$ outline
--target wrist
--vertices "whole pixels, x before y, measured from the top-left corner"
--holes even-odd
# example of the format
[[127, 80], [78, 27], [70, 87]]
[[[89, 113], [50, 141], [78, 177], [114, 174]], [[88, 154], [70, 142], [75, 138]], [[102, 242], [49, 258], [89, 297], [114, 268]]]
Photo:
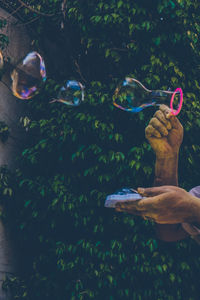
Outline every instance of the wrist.
[[172, 152], [157, 152], [156, 155], [156, 159], [165, 160], [169, 159], [170, 160], [175, 159], [175, 161], [178, 157], [179, 153], [179, 151], [176, 151]]
[[190, 208], [191, 206], [191, 220], [185, 221], [189, 223], [194, 223], [200, 225], [200, 199], [196, 197], [192, 196], [191, 199], [190, 204], [191, 204]]

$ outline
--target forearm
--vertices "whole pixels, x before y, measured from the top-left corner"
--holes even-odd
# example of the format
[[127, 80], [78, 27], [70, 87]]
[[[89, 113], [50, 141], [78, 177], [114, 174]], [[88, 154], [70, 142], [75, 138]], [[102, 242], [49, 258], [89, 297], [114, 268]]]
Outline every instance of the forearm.
[[157, 224], [156, 222], [156, 225], [155, 232], [158, 239], [168, 242], [173, 242], [184, 239], [190, 236], [189, 235], [184, 229], [183, 229], [181, 224]]
[[[178, 186], [178, 153], [177, 153], [168, 157], [164, 157], [156, 156], [155, 173], [155, 175], [154, 186], [171, 185]], [[182, 224], [156, 224], [156, 234], [159, 239], [166, 241], [171, 241], [171, 242], [186, 238], [188, 235], [183, 229], [181, 225]]]
[[155, 173], [154, 186], [171, 185], [178, 186], [178, 153], [167, 157], [156, 156], [155, 171]]

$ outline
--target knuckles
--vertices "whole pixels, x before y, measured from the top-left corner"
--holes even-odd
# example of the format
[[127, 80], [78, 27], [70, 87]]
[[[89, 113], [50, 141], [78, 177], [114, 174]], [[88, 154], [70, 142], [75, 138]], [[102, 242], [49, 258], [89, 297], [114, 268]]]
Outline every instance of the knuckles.
[[145, 136], [148, 137], [153, 133], [153, 129], [152, 125], [148, 125], [145, 129]]

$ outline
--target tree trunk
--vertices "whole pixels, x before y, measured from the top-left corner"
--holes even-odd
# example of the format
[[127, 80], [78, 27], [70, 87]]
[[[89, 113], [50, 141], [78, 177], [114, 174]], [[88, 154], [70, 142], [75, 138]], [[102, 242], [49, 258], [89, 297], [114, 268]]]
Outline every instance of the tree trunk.
[[[10, 135], [7, 141], [3, 142], [0, 139], [0, 167], [6, 165], [10, 168], [14, 168], [16, 165], [15, 158], [23, 143], [23, 135], [22, 130], [19, 125], [19, 118], [24, 114], [26, 114], [26, 103], [14, 97], [10, 89], [3, 83], [9, 84], [10, 70], [4, 74], [4, 75], [0, 84], [0, 122], [5, 122], [8, 126], [10, 130]], [[5, 59], [9, 57], [11, 59], [11, 63], [14, 64], [26, 55], [30, 50], [30, 39], [26, 31], [26, 28], [13, 17], [4, 10], [0, 8], [0, 19], [7, 19], [7, 23], [6, 28], [0, 29], [0, 33], [8, 36], [9, 42], [8, 47], [3, 50], [3, 55]], [[3, 223], [0, 219], [0, 300], [11, 299], [9, 293], [2, 290], [1, 286], [2, 282], [6, 275], [16, 272], [16, 261], [17, 253], [15, 252], [10, 239], [8, 230]]]

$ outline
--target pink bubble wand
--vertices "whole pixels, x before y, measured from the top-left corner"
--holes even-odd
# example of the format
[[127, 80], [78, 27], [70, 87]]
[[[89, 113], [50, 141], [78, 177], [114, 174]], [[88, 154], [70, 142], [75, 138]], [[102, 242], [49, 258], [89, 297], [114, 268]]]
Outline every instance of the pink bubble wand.
[[[174, 92], [172, 96], [170, 101], [170, 105], [171, 113], [175, 116], [179, 114], [181, 110], [183, 102], [183, 93], [181, 88], [177, 88]], [[177, 109], [178, 110], [174, 110], [173, 105], [175, 95], [178, 91], [180, 94], [180, 100], [179, 105]]]

